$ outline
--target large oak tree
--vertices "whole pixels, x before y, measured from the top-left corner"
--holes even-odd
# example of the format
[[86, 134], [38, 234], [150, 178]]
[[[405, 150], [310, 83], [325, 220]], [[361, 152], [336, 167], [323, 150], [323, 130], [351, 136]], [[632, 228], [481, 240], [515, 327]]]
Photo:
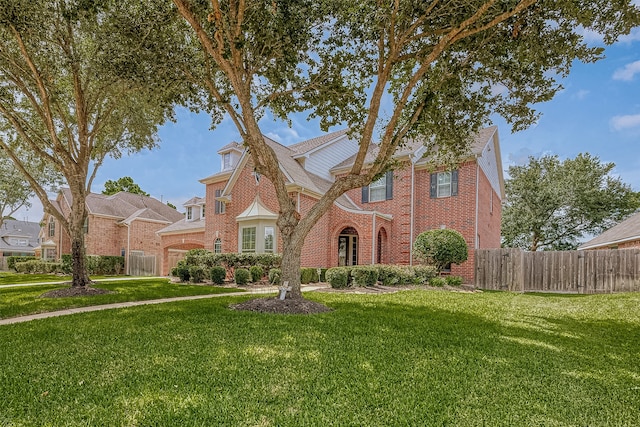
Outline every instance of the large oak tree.
[[[234, 121], [258, 171], [274, 184], [280, 209], [278, 223], [283, 242], [282, 279], [293, 286], [292, 297], [300, 297], [299, 260], [304, 239], [315, 223], [346, 190], [366, 185], [392, 167], [395, 150], [410, 137], [428, 141], [430, 150], [464, 152], [472, 134], [496, 112], [506, 118], [515, 130], [524, 129], [538, 118], [531, 105], [551, 99], [560, 88], [557, 80], [568, 73], [574, 60], [589, 62], [599, 59], [603, 49], [588, 47], [580, 34], [583, 29], [597, 31], [610, 44], [640, 22], [638, 10], [629, 0], [455, 0], [451, 1], [371, 0], [299, 0], [277, 1], [251, 0], [172, 0], [190, 27], [190, 36], [199, 51], [190, 67], [183, 70], [189, 81], [199, 84], [215, 122], [225, 113]], [[340, 123], [351, 127], [350, 137], [358, 139], [359, 149], [350, 172], [339, 178], [308, 213], [301, 218], [289, 194], [276, 155], [264, 141], [259, 122], [266, 110], [286, 121], [292, 112], [308, 111], [324, 128]], [[377, 156], [372, 164], [365, 163], [365, 155], [372, 142], [378, 143]]]
[[[178, 80], [169, 79], [156, 64], [156, 52], [168, 49], [170, 37], [162, 31], [176, 16], [169, 3], [152, 5], [147, 1], [125, 2], [113, 0], [2, 0], [0, 10], [0, 145], [21, 172], [43, 204], [45, 212], [56, 217], [71, 237], [73, 265], [73, 286], [83, 286], [90, 282], [84, 264], [84, 242], [83, 225], [86, 217], [85, 200], [97, 170], [107, 156], [118, 157], [125, 153], [153, 147], [156, 143], [156, 127], [171, 117], [173, 101], [169, 88]], [[50, 202], [46, 191], [29, 167], [34, 156], [45, 162], [63, 175], [73, 197], [70, 216], [63, 216]], [[166, 70], [173, 69], [165, 60]]]
[[545, 155], [540, 158], [530, 157], [527, 165], [509, 166], [509, 177], [505, 184], [506, 199], [503, 209], [502, 227], [503, 245], [509, 247], [519, 247], [530, 251], [545, 250], [571, 250], [577, 247], [581, 239], [589, 235], [600, 233], [620, 221], [640, 207], [640, 193], [635, 192], [619, 178], [611, 175], [614, 163], [604, 163], [587, 153], [578, 155], [575, 159], [559, 160], [558, 156]]

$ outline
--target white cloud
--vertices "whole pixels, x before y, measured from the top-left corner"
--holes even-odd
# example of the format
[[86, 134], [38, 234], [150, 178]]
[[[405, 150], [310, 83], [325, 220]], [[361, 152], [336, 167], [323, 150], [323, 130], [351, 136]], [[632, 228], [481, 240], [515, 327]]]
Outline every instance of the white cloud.
[[626, 35], [620, 36], [618, 40], [620, 42], [629, 43], [640, 40], [640, 28], [636, 27], [631, 30], [630, 34]]
[[574, 94], [574, 97], [579, 100], [584, 100], [589, 94], [590, 92], [591, 91], [582, 89], [580, 90]]
[[619, 131], [631, 128], [640, 127], [640, 114], [633, 115], [628, 115], [616, 116], [611, 119], [610, 124], [614, 130]]
[[625, 67], [616, 70], [613, 75], [613, 79], [616, 80], [629, 81], [633, 80], [635, 74], [640, 73], [640, 60], [625, 65]]

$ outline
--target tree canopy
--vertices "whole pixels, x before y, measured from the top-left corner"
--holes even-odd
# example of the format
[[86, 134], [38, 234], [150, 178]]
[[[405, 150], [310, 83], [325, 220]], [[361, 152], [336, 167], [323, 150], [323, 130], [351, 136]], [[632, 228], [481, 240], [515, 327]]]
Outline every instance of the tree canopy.
[[107, 180], [104, 185], [104, 189], [101, 194], [110, 195], [115, 194], [122, 191], [131, 193], [136, 194], [140, 194], [146, 196], [150, 196], [137, 185], [130, 176], [120, 177], [118, 180]]
[[[203, 101], [199, 106], [211, 112], [215, 124], [226, 113], [236, 126], [253, 159], [255, 169], [274, 184], [280, 209], [278, 224], [283, 242], [282, 278], [293, 287], [292, 296], [299, 297], [300, 252], [306, 235], [339, 195], [350, 189], [366, 185], [394, 166], [393, 156], [398, 147], [411, 138], [421, 138], [429, 148], [427, 154], [451, 152], [457, 154], [466, 153], [471, 136], [497, 112], [517, 130], [526, 128], [538, 118], [531, 105], [551, 99], [560, 88], [558, 79], [568, 73], [574, 60], [593, 62], [603, 54], [601, 48], [587, 46], [580, 32], [584, 29], [602, 33], [607, 44], [640, 23], [640, 13], [630, 0], [562, 0], [545, 2], [533, 0], [405, 1], [294, 0], [286, 2], [172, 0], [188, 24], [194, 61], [183, 70], [187, 79], [201, 89]], [[258, 122], [268, 110], [276, 118], [287, 120], [292, 112], [306, 111], [325, 128], [339, 123], [349, 126], [351, 135], [360, 145], [350, 172], [339, 177], [313, 208], [302, 217], [296, 210], [274, 152], [265, 142]], [[364, 162], [372, 142], [378, 143], [374, 162]]]
[[502, 213], [502, 226], [503, 246], [518, 247], [532, 251], [541, 250], [569, 250], [577, 247], [581, 239], [591, 234], [598, 234], [620, 221], [640, 207], [640, 193], [635, 192], [619, 178], [612, 176], [613, 163], [605, 163], [587, 153], [578, 155], [575, 159], [559, 160], [558, 156], [549, 155], [538, 158], [530, 157], [527, 165], [508, 167], [509, 178], [505, 184], [506, 199]]
[[[118, 158], [122, 154], [156, 146], [156, 127], [172, 116], [174, 97], [171, 88], [179, 83], [179, 79], [171, 78], [169, 71], [177, 67], [166, 61], [163, 69], [156, 64], [155, 52], [168, 49], [170, 36], [163, 31], [165, 25], [176, 19], [167, 3], [143, 0], [139, 2], [124, 2], [113, 0], [84, 1], [5, 0], [0, 10], [0, 145], [23, 175], [41, 201], [46, 212], [56, 217], [72, 238], [73, 284], [82, 286], [89, 281], [84, 264], [84, 241], [85, 199], [97, 171], [107, 156]], [[44, 161], [62, 175], [73, 196], [71, 215], [65, 218], [50, 202], [46, 190], [30, 170], [29, 161], [34, 158]]]

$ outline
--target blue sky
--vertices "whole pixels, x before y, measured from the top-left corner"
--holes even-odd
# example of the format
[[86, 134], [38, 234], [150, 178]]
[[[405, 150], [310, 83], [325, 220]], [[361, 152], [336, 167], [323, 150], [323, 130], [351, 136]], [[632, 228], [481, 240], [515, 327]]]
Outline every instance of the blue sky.
[[[614, 174], [640, 192], [640, 27], [633, 32], [605, 50], [605, 58], [593, 64], [576, 63], [569, 77], [562, 82], [564, 89], [551, 101], [535, 106], [543, 114], [538, 123], [525, 131], [511, 134], [509, 126], [499, 117], [494, 117], [494, 124], [499, 126], [503, 164], [505, 171], [511, 164], [524, 164], [529, 156], [540, 156], [546, 154], [558, 154], [563, 160], [588, 151], [603, 161], [616, 163]], [[182, 211], [182, 203], [194, 196], [204, 196], [204, 186], [199, 180], [220, 170], [219, 148], [231, 141], [240, 141], [239, 136], [231, 120], [225, 119], [216, 129], [211, 130], [208, 116], [178, 109], [176, 122], [163, 125], [159, 131], [159, 147], [154, 150], [141, 152], [118, 159], [108, 159], [97, 174], [92, 191], [98, 193], [102, 191], [105, 181], [129, 176], [152, 196], [173, 203]], [[322, 134], [317, 121], [307, 121], [303, 114], [292, 117], [292, 127], [266, 116], [259, 122], [266, 135], [286, 145], [302, 141]], [[15, 216], [19, 220], [40, 221], [43, 209], [37, 198], [30, 209], [21, 209]], [[597, 34], [585, 33], [585, 37], [594, 45], [602, 44]]]

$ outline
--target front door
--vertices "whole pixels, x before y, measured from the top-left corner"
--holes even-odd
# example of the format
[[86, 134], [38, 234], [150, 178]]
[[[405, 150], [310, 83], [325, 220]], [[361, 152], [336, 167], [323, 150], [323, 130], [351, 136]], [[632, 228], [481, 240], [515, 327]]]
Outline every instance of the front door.
[[356, 231], [352, 228], [349, 228], [342, 231], [338, 238], [338, 266], [346, 266], [357, 265], [358, 241], [358, 236]]

